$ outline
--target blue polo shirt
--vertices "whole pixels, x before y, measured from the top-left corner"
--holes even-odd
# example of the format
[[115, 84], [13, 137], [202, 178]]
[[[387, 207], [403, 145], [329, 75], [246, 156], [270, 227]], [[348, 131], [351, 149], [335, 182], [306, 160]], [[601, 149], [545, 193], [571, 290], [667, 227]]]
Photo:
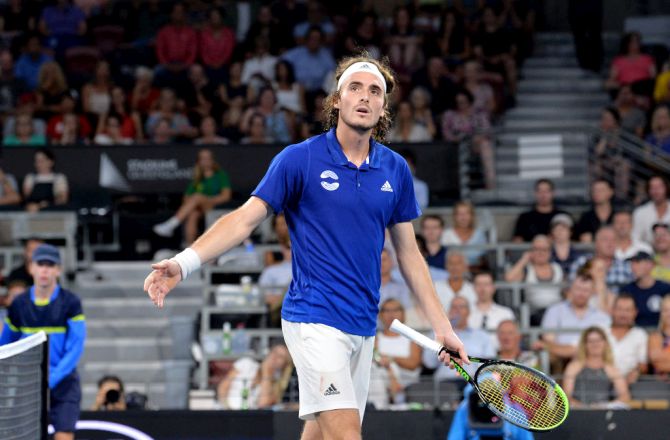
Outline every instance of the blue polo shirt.
[[421, 213], [414, 195], [412, 175], [404, 159], [387, 147], [371, 140], [368, 159], [359, 167], [348, 161], [332, 129], [326, 133], [287, 147], [274, 158], [266, 174], [252, 194], [268, 203], [276, 213], [284, 211], [291, 237], [293, 278], [282, 307], [282, 319], [293, 322], [325, 324], [354, 335], [371, 336], [375, 334], [380, 288], [381, 253], [384, 243], [384, 231], [386, 227], [418, 217]]

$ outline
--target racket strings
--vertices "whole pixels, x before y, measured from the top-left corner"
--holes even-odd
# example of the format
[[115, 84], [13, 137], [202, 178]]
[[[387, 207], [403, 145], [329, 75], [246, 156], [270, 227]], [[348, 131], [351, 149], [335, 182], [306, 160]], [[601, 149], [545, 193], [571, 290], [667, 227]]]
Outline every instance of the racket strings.
[[490, 364], [481, 368], [477, 375], [477, 382], [482, 399], [488, 402], [492, 410], [497, 410], [500, 416], [519, 426], [531, 429], [540, 430], [551, 429], [561, 423], [567, 412], [567, 404], [554, 388], [555, 384], [539, 374], [526, 369], [507, 364]]

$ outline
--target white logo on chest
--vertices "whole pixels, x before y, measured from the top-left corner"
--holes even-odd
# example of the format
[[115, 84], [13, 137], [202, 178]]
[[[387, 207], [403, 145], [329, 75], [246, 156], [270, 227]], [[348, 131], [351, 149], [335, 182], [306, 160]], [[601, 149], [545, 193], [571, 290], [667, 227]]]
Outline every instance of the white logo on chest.
[[[339, 182], [331, 182], [323, 180], [320, 183], [322, 187], [328, 191], [336, 191], [339, 187]], [[333, 171], [329, 170], [324, 170], [320, 175], [320, 179], [331, 179], [336, 181], [340, 178]]]

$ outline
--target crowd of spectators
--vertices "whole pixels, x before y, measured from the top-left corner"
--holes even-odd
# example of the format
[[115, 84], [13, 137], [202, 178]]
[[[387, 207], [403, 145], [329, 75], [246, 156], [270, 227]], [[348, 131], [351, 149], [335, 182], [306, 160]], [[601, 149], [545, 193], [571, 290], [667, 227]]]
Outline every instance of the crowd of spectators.
[[[4, 146], [38, 146], [62, 144], [122, 145], [147, 142], [160, 143], [170, 142], [219, 144], [234, 143], [288, 143], [320, 132], [323, 124], [319, 112], [321, 98], [331, 90], [336, 60], [364, 49], [374, 57], [387, 56], [401, 83], [392, 108], [399, 115], [389, 140], [406, 142], [457, 141], [489, 128], [492, 120], [515, 100], [518, 64], [529, 54], [526, 42], [534, 29], [534, 11], [523, 2], [506, 1], [493, 7], [481, 1], [476, 8], [459, 1], [451, 8], [411, 3], [378, 14], [371, 5], [344, 8], [318, 1], [231, 2], [192, 0], [183, 2], [114, 0], [94, 1], [63, 0], [38, 2], [16, 0], [3, 5], [0, 27], [0, 110], [4, 124]], [[490, 146], [481, 145], [484, 163], [490, 166]]]

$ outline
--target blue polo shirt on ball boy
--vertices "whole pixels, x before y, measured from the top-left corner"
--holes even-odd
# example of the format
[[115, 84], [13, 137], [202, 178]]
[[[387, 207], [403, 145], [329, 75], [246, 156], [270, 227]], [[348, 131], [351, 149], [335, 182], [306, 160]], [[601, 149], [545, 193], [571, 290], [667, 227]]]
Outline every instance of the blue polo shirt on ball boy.
[[335, 135], [335, 128], [326, 133], [287, 147], [274, 158], [266, 174], [252, 194], [268, 203], [276, 213], [284, 212], [291, 236], [293, 278], [282, 307], [282, 318], [291, 322], [326, 324], [347, 333], [363, 336], [375, 335], [379, 299], [381, 254], [384, 243], [384, 232], [386, 227], [411, 220], [421, 215], [414, 193], [412, 175], [404, 159], [384, 145], [371, 140], [368, 158], [359, 168], [347, 160]]

